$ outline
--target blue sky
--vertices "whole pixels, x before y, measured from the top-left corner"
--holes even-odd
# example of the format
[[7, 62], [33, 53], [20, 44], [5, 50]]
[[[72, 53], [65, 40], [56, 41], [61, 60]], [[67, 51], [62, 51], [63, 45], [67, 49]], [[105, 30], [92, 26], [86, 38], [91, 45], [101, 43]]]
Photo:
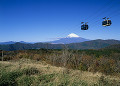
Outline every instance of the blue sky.
[[[7, 41], [19, 41], [34, 42], [38, 42], [54, 40], [56, 38], [66, 37], [68, 34], [73, 33], [77, 34], [81, 37], [93, 40], [94, 39], [115, 39], [120, 40], [120, 21], [119, 23], [120, 17], [120, 0], [0, 0], [0, 42]], [[112, 21], [112, 25], [109, 27], [103, 27], [101, 24], [103, 20], [102, 17], [112, 17], [110, 18]], [[86, 31], [82, 31], [80, 27], [81, 27], [81, 22], [88, 22], [89, 28], [90, 29]]]

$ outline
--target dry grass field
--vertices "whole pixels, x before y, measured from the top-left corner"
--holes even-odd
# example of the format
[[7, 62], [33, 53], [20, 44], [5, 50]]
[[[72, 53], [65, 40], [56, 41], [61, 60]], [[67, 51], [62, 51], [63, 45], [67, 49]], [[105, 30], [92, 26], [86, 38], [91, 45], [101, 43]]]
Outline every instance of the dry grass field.
[[65, 68], [61, 67], [52, 66], [43, 61], [37, 61], [26, 59], [22, 59], [18, 61], [6, 61], [0, 62], [0, 86], [120, 86], [120, 77], [116, 76], [112, 76], [108, 75], [108, 76], [98, 72], [93, 74], [92, 72], [83, 71], [70, 69]]

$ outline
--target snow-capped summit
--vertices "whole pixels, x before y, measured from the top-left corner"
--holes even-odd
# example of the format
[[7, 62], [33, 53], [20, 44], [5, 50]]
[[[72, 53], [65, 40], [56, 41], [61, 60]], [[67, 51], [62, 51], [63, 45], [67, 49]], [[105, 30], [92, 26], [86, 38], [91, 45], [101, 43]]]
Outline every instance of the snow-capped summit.
[[78, 43], [86, 41], [89, 41], [89, 39], [82, 38], [77, 35], [73, 33], [69, 34], [67, 37], [63, 38], [59, 38], [58, 40], [52, 41], [49, 43], [56, 44], [67, 44], [74, 43]]
[[73, 33], [72, 33], [67, 36], [68, 37], [70, 38], [75, 37], [79, 37], [79, 36]]

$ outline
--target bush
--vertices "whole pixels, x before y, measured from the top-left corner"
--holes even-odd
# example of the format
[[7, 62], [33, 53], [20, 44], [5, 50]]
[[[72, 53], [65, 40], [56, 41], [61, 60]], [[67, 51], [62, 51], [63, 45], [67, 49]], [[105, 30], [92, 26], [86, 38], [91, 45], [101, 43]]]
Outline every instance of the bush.
[[52, 79], [53, 81], [54, 74], [45, 74], [47, 75], [43, 75], [39, 76], [39, 81], [43, 83], [49, 83]]
[[23, 72], [25, 75], [30, 75], [28, 76], [38, 74], [41, 72], [36, 68], [30, 67], [32, 68], [24, 69]]
[[80, 82], [74, 82], [73, 81], [72, 86], [88, 86], [88, 84], [87, 83], [83, 81], [78, 81]]
[[87, 71], [88, 69], [87, 65], [82, 63], [81, 63], [79, 67], [79, 69], [83, 71]]
[[98, 81], [98, 84], [94, 85], [95, 86], [120, 86], [120, 83], [118, 81], [114, 80], [110, 80], [106, 78], [103, 76], [101, 76]]
[[1, 73], [0, 80], [0, 86], [17, 86], [16, 79], [17, 78], [21, 76], [23, 74], [19, 71], [7, 72], [5, 72], [5, 71]]
[[28, 76], [24, 76], [20, 77], [17, 81], [18, 85], [23, 86], [31, 86], [32, 82], [33, 84], [34, 77]]

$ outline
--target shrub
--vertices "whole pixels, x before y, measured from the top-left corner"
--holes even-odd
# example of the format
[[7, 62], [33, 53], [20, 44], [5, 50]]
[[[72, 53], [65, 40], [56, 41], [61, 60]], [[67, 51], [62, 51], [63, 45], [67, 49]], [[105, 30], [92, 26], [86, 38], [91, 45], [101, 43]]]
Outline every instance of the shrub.
[[114, 80], [110, 80], [106, 78], [103, 76], [101, 76], [98, 81], [98, 85], [93, 85], [96, 86], [120, 86], [120, 83], [118, 81]]
[[21, 76], [23, 74], [19, 71], [5, 72], [5, 71], [1, 73], [0, 80], [0, 86], [17, 86], [16, 79], [17, 78]]
[[87, 71], [88, 69], [87, 65], [82, 63], [80, 63], [79, 69], [83, 71]]
[[43, 75], [39, 76], [39, 81], [43, 83], [48, 83], [53, 80], [54, 74], [45, 74], [47, 75]]
[[38, 74], [41, 72], [36, 68], [30, 67], [32, 68], [24, 69], [23, 68], [23, 73], [26, 75], [30, 75], [28, 76]]
[[31, 86], [32, 82], [33, 84], [34, 77], [28, 76], [24, 76], [20, 77], [17, 81], [18, 85], [23, 86]]
[[88, 85], [85, 81], [81, 81], [77, 82], [76, 81], [72, 83], [72, 86], [88, 86]]

